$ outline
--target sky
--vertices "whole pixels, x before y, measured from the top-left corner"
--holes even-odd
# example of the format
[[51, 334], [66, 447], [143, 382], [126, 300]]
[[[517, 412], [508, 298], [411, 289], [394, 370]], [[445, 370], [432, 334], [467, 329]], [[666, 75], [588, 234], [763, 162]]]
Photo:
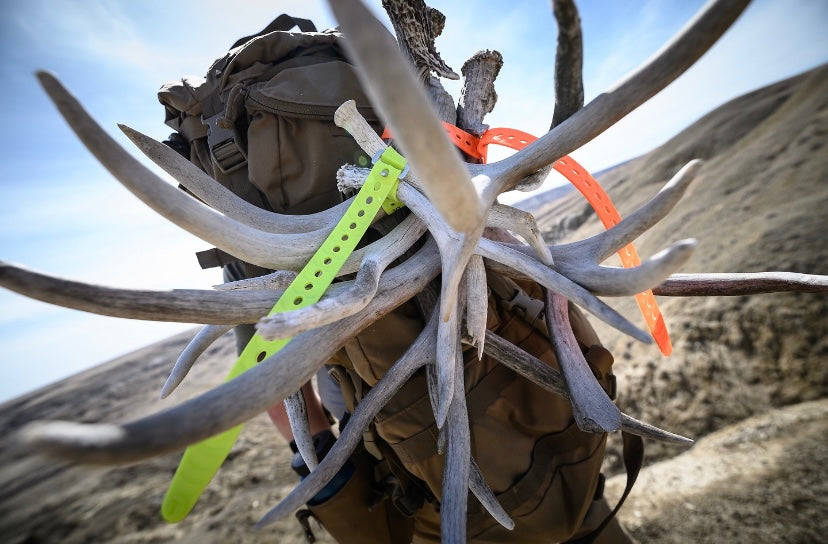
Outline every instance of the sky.
[[[219, 271], [200, 271], [193, 254], [210, 246], [162, 219], [129, 194], [81, 146], [37, 85], [33, 72], [38, 69], [53, 71], [110, 133], [129, 150], [134, 149], [115, 125], [122, 122], [160, 140], [169, 134], [156, 93], [161, 84], [189, 74], [204, 75], [209, 64], [238, 38], [256, 32], [282, 12], [313, 20], [320, 29], [336, 25], [325, 3], [316, 1], [240, 1], [231, 5], [219, 1], [97, 0], [3, 0], [0, 27], [2, 129], [0, 143], [0, 258], [51, 274], [114, 287], [141, 289], [207, 288], [220, 281]], [[649, 151], [728, 99], [828, 62], [828, 2], [821, 0], [755, 0], [716, 46], [674, 83], [597, 139], [572, 154], [590, 171], [598, 171]], [[482, 48], [501, 51], [505, 63], [496, 82], [498, 105], [486, 120], [492, 126], [516, 128], [539, 135], [546, 131], [553, 112], [555, 25], [547, 1], [433, 1], [428, 3], [447, 14], [447, 26], [436, 44], [444, 60], [458, 73], [464, 61]], [[181, 331], [195, 329], [195, 324], [154, 323], [97, 316], [47, 305], [0, 289], [0, 403]], [[704, 4], [698, 0], [585, 0], [578, 3], [584, 33], [584, 82], [587, 102], [612, 85], [662, 47]], [[456, 99], [460, 83], [443, 82]], [[371, 8], [384, 17], [378, 0], [370, 0]], [[545, 189], [562, 182], [550, 177]]]

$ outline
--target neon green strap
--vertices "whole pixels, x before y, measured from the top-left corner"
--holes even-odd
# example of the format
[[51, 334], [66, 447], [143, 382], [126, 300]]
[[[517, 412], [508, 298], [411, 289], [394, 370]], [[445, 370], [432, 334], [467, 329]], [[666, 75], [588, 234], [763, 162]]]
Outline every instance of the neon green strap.
[[[377, 160], [363, 186], [341, 220], [296, 278], [287, 288], [268, 315], [289, 311], [316, 303], [327, 289], [372, 222], [380, 207], [389, 199], [391, 203], [398, 202], [395, 195], [398, 178], [406, 166], [406, 160], [389, 146]], [[187, 516], [210, 481], [225, 460], [242, 428], [242, 424], [187, 448], [165, 496], [161, 509], [162, 518], [171, 523], [180, 521]], [[227, 380], [234, 378], [276, 353], [289, 342], [290, 338], [267, 341], [256, 333], [242, 352], [229, 374]]]

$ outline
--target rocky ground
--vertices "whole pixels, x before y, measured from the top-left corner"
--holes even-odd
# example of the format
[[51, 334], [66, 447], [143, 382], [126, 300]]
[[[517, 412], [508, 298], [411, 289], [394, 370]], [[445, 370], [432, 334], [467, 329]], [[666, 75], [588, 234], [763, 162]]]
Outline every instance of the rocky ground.
[[[828, 401], [828, 299], [824, 295], [776, 294], [751, 297], [659, 299], [673, 338], [674, 355], [666, 360], [652, 347], [639, 345], [606, 330], [599, 331], [616, 357], [622, 408], [632, 415], [699, 440], [691, 449], [648, 445], [648, 463], [620, 516], [640, 542], [820, 542], [828, 532], [828, 476], [825, 469]], [[125, 421], [183, 400], [221, 381], [233, 357], [232, 339], [225, 337], [200, 358], [197, 368], [170, 400], [157, 400], [170, 366], [190, 338], [181, 334], [0, 406], [0, 541], [13, 544], [103, 542], [303, 542], [302, 531], [293, 519], [255, 533], [251, 526], [295, 484], [286, 445], [263, 415], [248, 423], [230, 458], [189, 518], [177, 525], [164, 524], [158, 513], [162, 495], [179, 460], [177, 454], [122, 468], [69, 467], [18, 449], [14, 432], [31, 420]], [[656, 191], [682, 164], [696, 157], [706, 160], [695, 186], [670, 217], [636, 244], [643, 257], [650, 256], [672, 241], [691, 236], [699, 240], [698, 250], [684, 272], [783, 270], [825, 274], [828, 152], [828, 69], [823, 68], [747, 95], [719, 108], [652, 153], [618, 167], [601, 180], [624, 216]], [[550, 238], [576, 239], [598, 232], [598, 222], [576, 194], [537, 210], [541, 226]], [[616, 497], [624, 486], [621, 475], [609, 480], [608, 494]], [[636, 315], [636, 308], [620, 302], [624, 315]], [[611, 454], [608, 470], [618, 470], [617, 454]]]

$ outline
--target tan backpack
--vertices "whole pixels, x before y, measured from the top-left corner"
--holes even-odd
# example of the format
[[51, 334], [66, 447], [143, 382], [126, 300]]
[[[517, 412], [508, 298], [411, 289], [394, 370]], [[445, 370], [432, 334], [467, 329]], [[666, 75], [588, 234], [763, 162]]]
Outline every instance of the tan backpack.
[[[358, 81], [354, 68], [344, 54], [341, 35], [334, 31], [317, 32], [311, 21], [281, 15], [258, 34], [240, 39], [229, 52], [214, 62], [204, 78], [190, 77], [163, 86], [157, 96], [166, 109], [165, 123], [177, 131], [165, 142], [240, 197], [261, 208], [285, 214], [308, 214], [329, 208], [343, 201], [334, 181], [337, 169], [344, 164], [369, 165], [370, 160], [345, 130], [334, 125], [333, 113], [344, 102], [352, 98], [363, 116], [378, 127], [378, 119]], [[236, 259], [217, 250], [198, 254], [203, 267], [219, 266]], [[288, 32], [295, 24], [303, 32]]]
[[[158, 96], [166, 111], [166, 123], [177, 131], [167, 143], [239, 196], [259, 207], [280, 213], [303, 214], [324, 210], [342, 201], [334, 180], [337, 169], [345, 163], [367, 165], [370, 161], [346, 132], [332, 123], [336, 107], [353, 98], [362, 114], [379, 130], [378, 119], [343, 52], [341, 36], [335, 32], [317, 32], [310, 22], [282, 15], [259, 34], [239, 40], [230, 51], [211, 66], [205, 78], [186, 78], [163, 87]], [[518, 375], [486, 355], [479, 362], [472, 349], [466, 353], [466, 389], [475, 460], [517, 527], [511, 533], [498, 525], [470, 494], [468, 533], [470, 541], [503, 542], [558, 542], [578, 534], [600, 487], [606, 435], [582, 433], [576, 426], [569, 403]], [[439, 541], [439, 508], [443, 461], [437, 453], [437, 432], [422, 372], [415, 375], [382, 410], [365, 434], [364, 447], [351, 459], [358, 469], [345, 486], [329, 500], [309, 509], [341, 543]], [[331, 371], [339, 383], [351, 411], [417, 337], [425, 322], [415, 304], [410, 301], [347, 342], [331, 363]], [[540, 315], [543, 307], [539, 285], [529, 282], [522, 284], [491, 274], [488, 328], [557, 369], [557, 363]], [[587, 361], [607, 393], [614, 397], [612, 359], [578, 309], [571, 306], [570, 320]], [[224, 265], [237, 259], [215, 249], [198, 255], [203, 267]], [[303, 32], [287, 32], [296, 24]], [[308, 514], [299, 514], [306, 527]]]
[[[515, 530], [507, 531], [485, 512], [473, 495], [469, 495], [468, 537], [470, 542], [562, 542], [577, 535], [594, 500], [601, 498], [603, 479], [600, 474], [607, 435], [584, 433], [577, 428], [568, 401], [530, 382], [486, 355], [479, 362], [474, 349], [466, 351], [465, 383], [472, 438], [472, 452], [481, 471], [500, 502], [516, 523]], [[437, 454], [437, 431], [422, 369], [386, 404], [366, 434], [365, 447], [377, 457], [388, 460], [405, 494], [404, 508], [411, 509], [412, 496], [421, 509], [412, 513], [415, 542], [439, 542], [439, 504], [444, 458]], [[346, 371], [334, 371], [340, 383], [345, 382], [346, 403], [356, 404], [406, 350], [424, 325], [415, 304], [408, 303], [345, 344], [334, 362]], [[543, 322], [540, 286], [530, 282], [516, 282], [491, 273], [487, 278], [491, 289], [487, 328], [555, 368], [559, 368]], [[612, 371], [613, 359], [578, 308], [570, 305], [569, 320], [590, 367], [606, 392], [614, 399], [616, 382]]]

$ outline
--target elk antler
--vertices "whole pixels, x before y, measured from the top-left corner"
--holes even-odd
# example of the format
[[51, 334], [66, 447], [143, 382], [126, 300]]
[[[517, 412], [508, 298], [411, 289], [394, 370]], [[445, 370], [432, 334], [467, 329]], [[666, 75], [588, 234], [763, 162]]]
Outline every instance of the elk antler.
[[352, 200], [348, 200], [321, 212], [305, 215], [284, 215], [268, 211], [253, 205], [240, 198], [169, 147], [125, 125], [119, 125], [124, 134], [149, 158], [182, 185], [186, 189], [211, 208], [239, 222], [261, 231], [273, 233], [307, 233], [322, 230], [320, 241], [333, 228], [342, 216]]
[[[482, 223], [483, 214], [467, 170], [456, 154], [439, 121], [433, 113], [429, 100], [419, 84], [411, 67], [398, 51], [396, 42], [384, 27], [359, 0], [339, 0], [329, 3], [346, 38], [348, 47], [360, 69], [359, 73], [370, 98], [392, 130], [416, 175], [424, 184], [424, 190], [449, 225], [459, 232], [471, 232]], [[426, 116], [415, 124], [410, 124], [410, 114], [428, 111]]]
[[345, 338], [351, 337], [422, 290], [439, 272], [438, 256], [435, 245], [430, 242], [410, 258], [382, 276], [376, 297], [361, 312], [343, 320], [297, 336], [279, 352], [243, 374], [197, 397], [165, 411], [132, 422], [119, 425], [105, 424], [86, 425], [63, 422], [34, 423], [22, 431], [24, 440], [47, 453], [85, 463], [100, 464], [126, 463], [179, 450], [237, 425], [259, 414], [297, 390], [314, 375], [317, 369], [333, 355]]

